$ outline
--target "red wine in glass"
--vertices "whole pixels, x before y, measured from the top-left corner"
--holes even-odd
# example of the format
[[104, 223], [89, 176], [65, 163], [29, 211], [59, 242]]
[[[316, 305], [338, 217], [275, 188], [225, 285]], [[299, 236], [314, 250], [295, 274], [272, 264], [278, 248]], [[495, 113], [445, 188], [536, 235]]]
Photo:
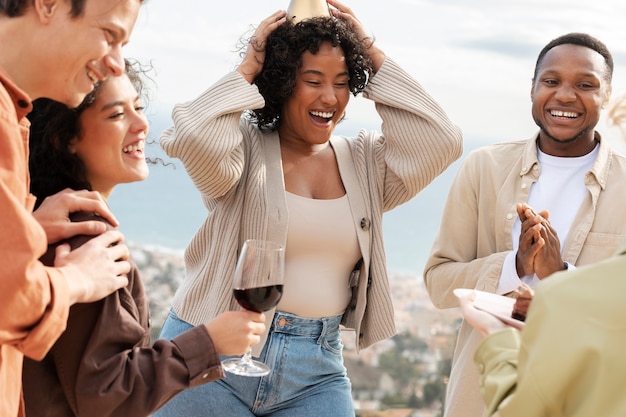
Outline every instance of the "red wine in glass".
[[[257, 240], [246, 240], [239, 256], [233, 280], [233, 293], [235, 298], [243, 308], [257, 312], [263, 312], [271, 309], [277, 305], [282, 295], [283, 289], [284, 265], [284, 247], [271, 241]], [[222, 361], [222, 365], [226, 371], [239, 375], [256, 377], [267, 375], [270, 371], [269, 367], [261, 362], [251, 358], [251, 349], [241, 358], [230, 358]]]
[[234, 288], [234, 296], [240, 305], [245, 309], [257, 312], [261, 312], [269, 310], [278, 304], [283, 292], [283, 285], [268, 285], [270, 286], [241, 289]]

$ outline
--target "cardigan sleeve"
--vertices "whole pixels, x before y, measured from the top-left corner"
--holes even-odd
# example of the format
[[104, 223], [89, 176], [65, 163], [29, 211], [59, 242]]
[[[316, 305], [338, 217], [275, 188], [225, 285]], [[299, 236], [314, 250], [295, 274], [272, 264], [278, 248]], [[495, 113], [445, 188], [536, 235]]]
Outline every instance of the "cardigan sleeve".
[[378, 112], [382, 120], [382, 135], [375, 135], [375, 149], [379, 175], [383, 182], [383, 210], [387, 211], [407, 201], [416, 195], [461, 156], [463, 147], [461, 131], [449, 118], [438, 103], [433, 99], [415, 79], [388, 57], [378, 72], [373, 76], [363, 93], [364, 97], [374, 101]]
[[194, 100], [175, 106], [172, 113], [174, 125], [165, 131], [160, 138], [160, 144], [169, 156], [180, 159], [195, 185], [204, 196], [214, 199], [222, 196], [232, 188], [242, 175], [245, 161], [242, 146], [243, 132], [240, 128], [240, 120], [245, 110], [264, 106], [264, 100], [255, 85], [250, 85], [238, 72], [234, 71], [225, 76]]

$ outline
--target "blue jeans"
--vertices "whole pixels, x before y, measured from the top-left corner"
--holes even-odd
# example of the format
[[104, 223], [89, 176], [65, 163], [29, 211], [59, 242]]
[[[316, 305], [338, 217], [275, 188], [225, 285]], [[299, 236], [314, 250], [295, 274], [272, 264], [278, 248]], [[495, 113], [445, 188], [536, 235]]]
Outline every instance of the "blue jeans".
[[[351, 395], [351, 386], [343, 363], [339, 324], [342, 316], [315, 319], [305, 318], [282, 312], [276, 312], [271, 325], [268, 338], [259, 358], [271, 368], [271, 373], [263, 377], [246, 377], [227, 373], [226, 378], [186, 390], [177, 395], [153, 416], [160, 417], [231, 416], [242, 417], [266, 416], [279, 417], [317, 417], [321, 416], [346, 417], [355, 415]], [[193, 326], [178, 318], [172, 310], [163, 327], [160, 337], [170, 339]]]

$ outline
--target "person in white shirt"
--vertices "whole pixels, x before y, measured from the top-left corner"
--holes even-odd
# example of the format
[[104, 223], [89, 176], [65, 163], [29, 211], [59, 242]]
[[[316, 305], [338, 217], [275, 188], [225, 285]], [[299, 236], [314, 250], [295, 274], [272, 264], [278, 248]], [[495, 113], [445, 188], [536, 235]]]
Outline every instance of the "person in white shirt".
[[[462, 164], [449, 193], [439, 232], [424, 270], [424, 280], [433, 303], [440, 308], [459, 307], [458, 302], [452, 291], [457, 288], [472, 288], [493, 293], [509, 294], [524, 282], [531, 286], [555, 272], [603, 260], [611, 256], [626, 235], [626, 207], [623, 203], [623, 186], [626, 175], [626, 159], [610, 148], [595, 129], [602, 110], [610, 100], [613, 59], [605, 44], [587, 34], [570, 32], [549, 42], [539, 54], [531, 86], [532, 116], [539, 129], [539, 133], [530, 139], [491, 145], [472, 152]], [[480, 391], [478, 370], [472, 360], [477, 346], [482, 338], [464, 321], [458, 335], [445, 404], [445, 417], [481, 417], [485, 410]]]

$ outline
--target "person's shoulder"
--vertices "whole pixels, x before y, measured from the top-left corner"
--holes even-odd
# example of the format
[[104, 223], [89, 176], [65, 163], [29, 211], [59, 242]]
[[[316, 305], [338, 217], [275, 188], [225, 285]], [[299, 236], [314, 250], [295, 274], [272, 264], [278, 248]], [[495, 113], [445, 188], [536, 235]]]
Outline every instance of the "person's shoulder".
[[608, 177], [606, 178], [607, 182], [616, 182], [621, 185], [623, 177], [626, 173], [626, 156], [617, 149], [603, 139], [600, 146], [601, 146], [600, 151], [597, 157], [602, 163]]
[[97, 220], [102, 222], [106, 224], [109, 229], [114, 227], [110, 223], [96, 213], [94, 212], [79, 211], [70, 214], [69, 217], [72, 222], [81, 222], [86, 221]]
[[523, 148], [527, 146], [529, 139], [519, 139], [521, 140], [503, 141], [497, 141], [493, 143], [482, 146], [472, 151], [479, 154], [485, 154], [498, 153], [509, 152], [512, 150]]
[[512, 155], [517, 155], [521, 157], [529, 139], [525, 139], [523, 140], [518, 140], [503, 142], [496, 142], [491, 144], [485, 145], [470, 151], [466, 159], [471, 163], [473, 162], [480, 161], [492, 160], [500, 163], [504, 160], [510, 160]]
[[[96, 213], [92, 212], [79, 211], [79, 212], [70, 213], [69, 217], [72, 222], [94, 221], [101, 221], [107, 226], [107, 230], [115, 229], [110, 223]], [[73, 249], [82, 246], [86, 242], [95, 236], [81, 235], [77, 235], [73, 237], [68, 239], [67, 241]]]
[[[54, 260], [56, 252], [56, 247], [67, 242], [73, 250], [81, 246], [94, 237], [90, 235], [76, 235], [71, 237], [47, 246], [49, 247], [46, 252], [39, 260], [45, 265], [50, 266], [54, 265]], [[110, 223], [96, 213], [92, 212], [79, 211], [70, 214], [69, 217], [72, 222], [92, 221], [94, 220], [103, 222], [107, 226], [107, 230], [116, 229]]]
[[614, 148], [611, 147], [611, 157], [614, 162], [614, 163], [619, 164], [620, 168], [626, 170], [626, 155], [625, 155]]

